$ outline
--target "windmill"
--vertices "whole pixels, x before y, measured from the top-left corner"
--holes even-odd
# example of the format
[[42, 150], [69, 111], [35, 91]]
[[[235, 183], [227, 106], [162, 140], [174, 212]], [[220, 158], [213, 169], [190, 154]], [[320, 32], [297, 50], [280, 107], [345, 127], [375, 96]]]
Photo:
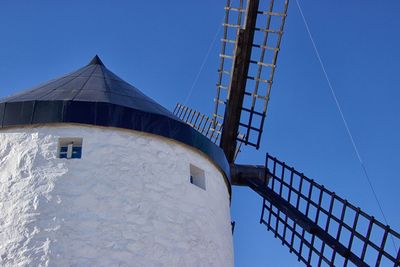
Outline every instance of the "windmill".
[[274, 75], [288, 7], [288, 0], [236, 0], [227, 0], [223, 25], [222, 45], [214, 109], [211, 118], [179, 103], [175, 106], [174, 114], [217, 144], [222, 148], [230, 165], [232, 184], [238, 186], [248, 186], [263, 198], [263, 202], [260, 222], [280, 240], [283, 245], [288, 247], [290, 252], [296, 255], [298, 260], [309, 266], [400, 266], [400, 250], [394, 245], [400, 241], [400, 234], [365, 212], [285, 163], [266, 153], [265, 166], [240, 165], [235, 161], [242, 146], [249, 146], [259, 150]]
[[263, 201], [260, 223], [266, 226], [300, 261], [313, 266], [371, 265], [398, 266], [400, 255], [391, 249], [391, 241], [399, 241], [398, 233], [285, 163], [268, 154], [264, 165], [240, 165], [236, 159], [243, 145], [259, 149], [289, 1], [234, 0], [226, 2], [224, 28], [214, 113], [209, 117], [178, 103], [172, 113], [115, 74], [96, 56], [82, 68], [21, 93], [0, 100], [0, 266], [233, 266], [232, 226], [230, 215], [231, 185], [249, 187], [261, 196]]

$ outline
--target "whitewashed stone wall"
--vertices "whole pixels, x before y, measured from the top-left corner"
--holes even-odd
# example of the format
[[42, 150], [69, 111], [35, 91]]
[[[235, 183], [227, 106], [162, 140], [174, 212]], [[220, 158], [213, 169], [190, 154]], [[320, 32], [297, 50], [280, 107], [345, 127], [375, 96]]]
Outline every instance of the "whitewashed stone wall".
[[[229, 196], [223, 177], [216, 167], [201, 154], [184, 145], [160, 137], [132, 131], [71, 125], [4, 130], [0, 131], [0, 266], [7, 266], [219, 266], [233, 266], [233, 249], [230, 222]], [[66, 160], [56, 158], [59, 137], [83, 137], [83, 159]], [[206, 191], [189, 183], [189, 163], [206, 171]]]

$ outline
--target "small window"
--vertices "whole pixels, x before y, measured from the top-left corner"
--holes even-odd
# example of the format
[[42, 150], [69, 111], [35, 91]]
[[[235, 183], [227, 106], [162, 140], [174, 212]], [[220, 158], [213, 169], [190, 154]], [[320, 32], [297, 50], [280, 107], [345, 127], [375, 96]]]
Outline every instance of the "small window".
[[82, 157], [82, 145], [83, 139], [81, 138], [60, 138], [59, 141], [58, 157], [60, 158], [73, 159], [77, 159]]
[[190, 183], [199, 187], [204, 190], [206, 190], [206, 187], [205, 174], [203, 170], [191, 164], [190, 165]]

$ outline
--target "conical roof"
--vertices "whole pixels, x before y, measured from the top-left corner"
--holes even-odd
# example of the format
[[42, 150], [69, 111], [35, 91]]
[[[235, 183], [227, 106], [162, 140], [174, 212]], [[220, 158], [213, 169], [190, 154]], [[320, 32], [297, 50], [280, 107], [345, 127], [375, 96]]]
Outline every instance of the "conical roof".
[[219, 166], [229, 179], [229, 166], [223, 151], [206, 137], [179, 119], [169, 111], [134, 87], [120, 78], [105, 67], [100, 58], [96, 55], [89, 64], [73, 72], [18, 94], [0, 100], [0, 128], [16, 127], [29, 125], [69, 123], [121, 128], [145, 132], [173, 139], [197, 149], [204, 153]]
[[172, 113], [160, 105], [133, 86], [123, 80], [108, 69], [105, 66], [98, 56], [96, 55], [88, 65], [76, 71], [38, 86], [29, 90], [13, 96], [4, 99], [0, 102], [51, 101], [74, 101], [93, 102], [108, 103], [152, 113], [161, 114], [172, 118], [176, 118]]

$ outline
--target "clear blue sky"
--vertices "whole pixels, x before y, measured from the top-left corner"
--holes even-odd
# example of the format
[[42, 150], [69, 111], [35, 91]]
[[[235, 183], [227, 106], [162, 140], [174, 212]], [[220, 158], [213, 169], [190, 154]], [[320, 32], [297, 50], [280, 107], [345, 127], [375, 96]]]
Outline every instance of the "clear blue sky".
[[[0, 97], [25, 89], [83, 66], [96, 54], [100, 55], [107, 66], [116, 73], [171, 110], [176, 102], [183, 102], [222, 19], [225, 0], [186, 1], [182, 0], [160, 1], [94, 1], [56, 1], [45, 0], [41, 1], [0, 1]], [[399, 63], [400, 59], [399, 16], [400, 2], [393, 0], [316, 1], [301, 0], [304, 11], [337, 95], [390, 225], [400, 231], [400, 210], [398, 205], [400, 182], [398, 168], [400, 164], [400, 87]], [[295, 2], [291, 0], [282, 47], [279, 57], [261, 151], [246, 149], [240, 156], [238, 162], [262, 164], [267, 151], [297, 168], [351, 202], [382, 220], [376, 203], [365, 179], [313, 51]], [[234, 237], [236, 266], [299, 266], [294, 255], [259, 224], [261, 198], [246, 188], [235, 188], [233, 192], [232, 215], [237, 224]], [[217, 75], [219, 42], [213, 48], [188, 104], [205, 113], [211, 113]]]

